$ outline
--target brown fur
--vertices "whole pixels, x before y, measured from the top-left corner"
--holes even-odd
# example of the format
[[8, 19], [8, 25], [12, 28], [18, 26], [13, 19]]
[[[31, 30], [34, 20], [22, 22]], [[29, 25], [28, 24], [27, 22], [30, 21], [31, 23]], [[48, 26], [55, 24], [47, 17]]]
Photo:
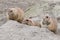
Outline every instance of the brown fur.
[[45, 23], [42, 24], [47, 25], [49, 30], [55, 33], [57, 29], [57, 23], [56, 19], [53, 18], [48, 16], [44, 16], [46, 17], [44, 18], [43, 19]]
[[22, 22], [24, 18], [24, 11], [20, 8], [9, 8], [8, 15], [8, 19], [13, 20], [15, 20], [19, 22]]
[[35, 22], [30, 19], [25, 19], [23, 22], [23, 24], [26, 24], [32, 26], [37, 26], [41, 27], [41, 24], [37, 22]]

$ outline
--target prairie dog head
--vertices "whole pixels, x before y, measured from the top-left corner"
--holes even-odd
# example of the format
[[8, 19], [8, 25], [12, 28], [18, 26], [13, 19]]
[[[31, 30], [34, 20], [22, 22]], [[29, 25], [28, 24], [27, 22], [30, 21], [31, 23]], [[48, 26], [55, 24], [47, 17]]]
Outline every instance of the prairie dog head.
[[26, 19], [21, 23], [26, 24], [32, 26], [36, 26], [41, 27], [41, 24], [30, 19]]
[[8, 13], [9, 19], [11, 20], [15, 20], [20, 22], [21, 21], [24, 19], [24, 11], [22, 9], [18, 8], [9, 8]]
[[22, 23], [24, 24], [31, 25], [29, 26], [34, 25], [33, 21], [29, 19], [25, 19], [25, 21], [24, 19]]
[[8, 13], [9, 19], [10, 19], [14, 20], [15, 16], [17, 19], [17, 9], [13, 8], [9, 8]]
[[50, 17], [49, 16], [45, 16], [43, 19], [43, 20], [42, 24], [45, 25], [49, 25], [50, 23], [49, 19], [50, 21]]

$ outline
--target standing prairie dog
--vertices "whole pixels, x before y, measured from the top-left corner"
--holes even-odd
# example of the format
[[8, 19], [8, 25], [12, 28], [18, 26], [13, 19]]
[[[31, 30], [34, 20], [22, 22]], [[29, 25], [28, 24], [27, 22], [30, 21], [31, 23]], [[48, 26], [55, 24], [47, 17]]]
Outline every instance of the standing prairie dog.
[[51, 31], [55, 33], [56, 33], [57, 27], [57, 23], [56, 19], [53, 18], [49, 16], [45, 16], [43, 19], [43, 23], [42, 21], [43, 25], [47, 25], [47, 28]]
[[15, 20], [19, 22], [22, 22], [24, 18], [24, 11], [20, 8], [9, 8], [7, 16], [8, 16], [8, 19], [13, 20]]
[[25, 24], [32, 26], [37, 26], [41, 27], [41, 24], [30, 19], [25, 19], [25, 21], [24, 19], [22, 23]]

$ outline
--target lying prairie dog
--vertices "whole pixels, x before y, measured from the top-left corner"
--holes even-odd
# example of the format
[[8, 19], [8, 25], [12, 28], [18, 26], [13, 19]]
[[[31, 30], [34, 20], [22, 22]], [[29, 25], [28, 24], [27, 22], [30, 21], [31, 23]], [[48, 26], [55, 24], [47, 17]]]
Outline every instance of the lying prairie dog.
[[22, 23], [25, 24], [32, 26], [37, 26], [41, 27], [41, 24], [30, 19], [25, 19], [25, 21], [24, 19]]
[[57, 27], [57, 23], [56, 19], [53, 18], [49, 16], [45, 16], [43, 19], [43, 20], [42, 24], [45, 25], [47, 25], [47, 28], [51, 31], [55, 33], [56, 33]]
[[16, 7], [14, 8], [9, 8], [7, 16], [7, 18], [11, 20], [15, 20], [21, 23], [23, 21], [24, 17], [24, 11], [20, 8]]

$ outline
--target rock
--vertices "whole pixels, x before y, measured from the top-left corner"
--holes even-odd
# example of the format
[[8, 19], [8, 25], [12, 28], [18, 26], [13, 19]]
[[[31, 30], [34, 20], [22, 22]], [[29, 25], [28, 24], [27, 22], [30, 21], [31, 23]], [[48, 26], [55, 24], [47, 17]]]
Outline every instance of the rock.
[[19, 23], [15, 21], [10, 20], [8, 21], [3, 25], [0, 27], [0, 40], [59, 40], [59, 38], [52, 32], [45, 28], [40, 28], [36, 26], [30, 26]]

